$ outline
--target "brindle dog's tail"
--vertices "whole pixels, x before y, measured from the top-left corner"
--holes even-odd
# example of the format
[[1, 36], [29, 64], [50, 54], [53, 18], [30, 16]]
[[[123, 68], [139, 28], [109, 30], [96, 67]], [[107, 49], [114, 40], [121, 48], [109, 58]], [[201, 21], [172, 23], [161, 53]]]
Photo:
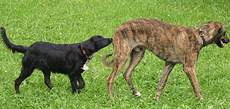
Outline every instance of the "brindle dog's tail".
[[112, 67], [114, 64], [114, 59], [110, 60], [107, 59], [113, 55], [112, 53], [110, 54], [105, 55], [102, 59], [102, 63], [107, 67]]
[[4, 27], [0, 27], [0, 33], [3, 39], [3, 41], [8, 49], [12, 50], [13, 53], [17, 52], [24, 53], [27, 51], [28, 47], [20, 45], [16, 45], [11, 42], [10, 41], [7, 36], [6, 31]]

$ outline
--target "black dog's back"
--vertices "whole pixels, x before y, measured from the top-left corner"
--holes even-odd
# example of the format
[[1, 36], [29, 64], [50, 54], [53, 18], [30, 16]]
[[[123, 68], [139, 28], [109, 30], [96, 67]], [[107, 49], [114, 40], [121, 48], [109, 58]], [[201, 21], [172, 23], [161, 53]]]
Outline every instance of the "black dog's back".
[[[81, 67], [81, 65], [83, 65], [87, 59], [81, 54], [80, 48], [80, 44], [55, 44], [47, 42], [36, 42], [30, 46], [25, 54], [25, 59], [28, 59], [32, 61], [35, 68], [39, 68], [41, 70], [47, 70], [51, 72], [55, 72], [67, 74], [72, 71], [73, 71], [74, 67]], [[78, 61], [78, 63], [75, 62]], [[80, 64], [78, 65], [75, 64]]]

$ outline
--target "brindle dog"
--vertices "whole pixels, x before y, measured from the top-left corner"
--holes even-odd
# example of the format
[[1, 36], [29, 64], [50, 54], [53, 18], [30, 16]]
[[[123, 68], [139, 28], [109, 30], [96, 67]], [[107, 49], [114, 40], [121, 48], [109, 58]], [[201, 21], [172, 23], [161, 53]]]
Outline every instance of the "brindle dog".
[[229, 39], [225, 37], [226, 35], [226, 31], [222, 23], [216, 22], [210, 22], [198, 28], [191, 28], [180, 26], [173, 25], [169, 24], [153, 19], [140, 19], [129, 21], [123, 24], [118, 28], [113, 37], [114, 53], [114, 58], [110, 63], [107, 59], [111, 54], [106, 56], [104, 59], [104, 64], [108, 66], [113, 64], [113, 70], [111, 74], [107, 79], [108, 85], [108, 92], [111, 97], [112, 95], [112, 84], [115, 77], [118, 73], [121, 68], [127, 60], [129, 56], [131, 57], [130, 62], [126, 71], [124, 74], [124, 77], [131, 89], [134, 95], [140, 96], [140, 93], [132, 83], [131, 75], [133, 70], [141, 60], [143, 57], [146, 49], [152, 51], [156, 56], [165, 61], [164, 69], [162, 75], [158, 84], [157, 91], [155, 98], [157, 100], [159, 100], [162, 91], [166, 83], [168, 77], [173, 68], [177, 64], [183, 64], [184, 71], [187, 75], [191, 83], [196, 96], [198, 99], [202, 99], [201, 91], [199, 83], [197, 79], [195, 69], [195, 65], [197, 61], [200, 50], [204, 47], [210, 44], [217, 44], [217, 46], [221, 48], [224, 47], [224, 43], [228, 43]]

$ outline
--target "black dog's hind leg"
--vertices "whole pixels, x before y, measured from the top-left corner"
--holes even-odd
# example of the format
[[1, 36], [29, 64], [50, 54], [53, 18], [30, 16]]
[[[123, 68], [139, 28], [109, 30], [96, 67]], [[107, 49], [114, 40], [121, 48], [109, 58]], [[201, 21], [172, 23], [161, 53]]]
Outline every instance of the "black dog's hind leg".
[[34, 68], [22, 66], [21, 73], [19, 77], [15, 80], [15, 89], [16, 93], [20, 93], [19, 89], [20, 85], [22, 82], [23, 81], [32, 74]]
[[49, 71], [42, 70], [44, 71], [42, 71], [44, 75], [44, 82], [50, 90], [51, 89], [52, 89], [53, 86], [51, 82], [50, 77], [51, 72]]

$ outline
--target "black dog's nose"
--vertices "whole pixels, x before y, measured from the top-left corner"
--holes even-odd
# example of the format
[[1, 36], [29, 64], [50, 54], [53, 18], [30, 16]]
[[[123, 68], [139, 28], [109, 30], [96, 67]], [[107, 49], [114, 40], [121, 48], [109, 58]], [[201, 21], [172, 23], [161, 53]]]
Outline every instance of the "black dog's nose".
[[112, 38], [108, 38], [109, 41], [112, 42]]

